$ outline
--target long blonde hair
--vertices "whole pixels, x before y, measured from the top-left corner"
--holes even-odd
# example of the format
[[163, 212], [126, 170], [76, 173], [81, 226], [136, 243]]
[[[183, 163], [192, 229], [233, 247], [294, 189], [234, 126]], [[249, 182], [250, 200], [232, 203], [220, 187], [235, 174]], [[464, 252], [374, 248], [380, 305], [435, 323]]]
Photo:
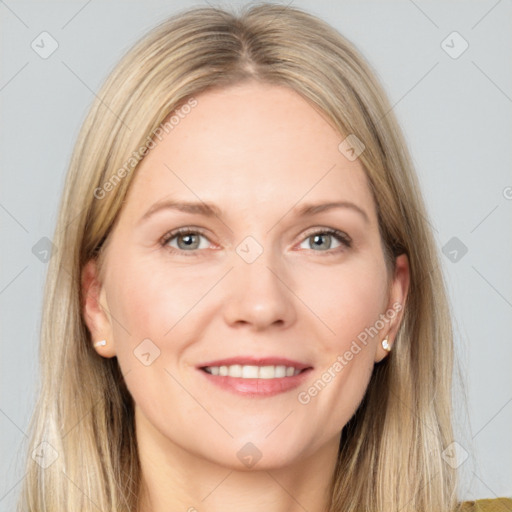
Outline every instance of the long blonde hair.
[[57, 248], [48, 268], [41, 332], [40, 358], [42, 381], [30, 427], [29, 453], [44, 449], [45, 462], [41, 464], [28, 457], [18, 512], [71, 511], [137, 511], [141, 474], [134, 429], [134, 403], [127, 389], [116, 358], [104, 359], [94, 351], [82, 314], [81, 271], [88, 259], [101, 259], [140, 159], [133, 154], [146, 145], [172, 113], [208, 89], [250, 80], [289, 86], [325, 114], [342, 139], [352, 133], [366, 146], [359, 158], [365, 170], [377, 207], [380, 230], [390, 273], [397, 255], [407, 253], [412, 277], [403, 320], [391, 354], [375, 367], [365, 398], [342, 432], [337, 468], [331, 483], [332, 500], [329, 512], [447, 511], [456, 509], [457, 472], [443, 460], [442, 451], [453, 441], [451, 399], [453, 344], [451, 317], [437, 248], [427, 221], [428, 217], [408, 151], [388, 100], [371, 69], [354, 47], [331, 26], [300, 9], [267, 4], [249, 6], [237, 14], [217, 8], [193, 8], [175, 15], [156, 27], [127, 53], [108, 78], [83, 125], [69, 167], [53, 242]]

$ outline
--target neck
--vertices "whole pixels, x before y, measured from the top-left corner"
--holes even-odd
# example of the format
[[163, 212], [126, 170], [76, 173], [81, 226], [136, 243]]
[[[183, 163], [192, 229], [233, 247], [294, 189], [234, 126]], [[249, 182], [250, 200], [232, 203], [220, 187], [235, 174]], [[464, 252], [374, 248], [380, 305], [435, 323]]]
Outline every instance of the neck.
[[[339, 442], [339, 436], [330, 440], [312, 456], [304, 458], [284, 467], [276, 467], [243, 471], [220, 465], [191, 453], [178, 446], [153, 428], [148, 428], [147, 421], [138, 415], [136, 423], [137, 440], [142, 473], [142, 487], [138, 512], [167, 512], [171, 510], [187, 512], [239, 511], [256, 512], [263, 510], [267, 512], [327, 512], [330, 502], [330, 484], [335, 468]], [[141, 421], [146, 422], [143, 429], [138, 426]]]

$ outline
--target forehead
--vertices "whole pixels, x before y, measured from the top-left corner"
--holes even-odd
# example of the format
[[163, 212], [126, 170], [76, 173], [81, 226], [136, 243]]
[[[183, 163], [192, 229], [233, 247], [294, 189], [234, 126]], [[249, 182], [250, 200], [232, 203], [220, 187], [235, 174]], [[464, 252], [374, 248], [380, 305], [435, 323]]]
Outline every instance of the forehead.
[[337, 148], [345, 136], [337, 132], [322, 113], [296, 92], [284, 86], [255, 83], [246, 83], [225, 88], [211, 90], [197, 96], [197, 105], [179, 118], [179, 122], [159, 139], [154, 139], [156, 145], [147, 154], [135, 173], [127, 201], [131, 209], [139, 210], [164, 197], [171, 195], [190, 200], [200, 200], [220, 203], [221, 207], [248, 208], [254, 205], [293, 204], [318, 200], [351, 200], [366, 206], [370, 213], [373, 209], [373, 202], [362, 165], [358, 160], [351, 161]]

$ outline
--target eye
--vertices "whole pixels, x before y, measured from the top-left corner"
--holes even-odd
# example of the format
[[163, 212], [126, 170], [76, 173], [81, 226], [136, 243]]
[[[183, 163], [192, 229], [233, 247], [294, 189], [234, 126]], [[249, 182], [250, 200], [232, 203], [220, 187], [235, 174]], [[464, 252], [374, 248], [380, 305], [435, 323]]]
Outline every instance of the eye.
[[[338, 230], [329, 228], [327, 229], [318, 230], [312, 233], [303, 241], [299, 247], [307, 249], [311, 249], [315, 250], [318, 249], [320, 250], [315, 252], [326, 252], [332, 249], [338, 249], [343, 246], [350, 248], [352, 244], [351, 239], [344, 233]], [[332, 247], [333, 243], [333, 239], [340, 245]], [[309, 247], [303, 247], [303, 243], [309, 245]]]
[[160, 243], [164, 247], [170, 248], [174, 252], [190, 252], [190, 255], [195, 255], [194, 251], [200, 249], [206, 249], [210, 247], [207, 237], [199, 231], [188, 228], [179, 228], [168, 233], [163, 237]]
[[[173, 252], [194, 256], [198, 254], [198, 250], [203, 249], [208, 249], [210, 245], [208, 238], [199, 230], [188, 227], [184, 227], [172, 231], [163, 236], [160, 242], [161, 246], [168, 249]], [[352, 245], [352, 240], [346, 234], [338, 230], [330, 228], [325, 228], [313, 232], [309, 234], [299, 247], [305, 249], [310, 249], [316, 252], [325, 252], [329, 254], [333, 252], [338, 252], [341, 247], [350, 248]], [[333, 240], [339, 245], [333, 247]], [[309, 247], [303, 247], [305, 243]]]

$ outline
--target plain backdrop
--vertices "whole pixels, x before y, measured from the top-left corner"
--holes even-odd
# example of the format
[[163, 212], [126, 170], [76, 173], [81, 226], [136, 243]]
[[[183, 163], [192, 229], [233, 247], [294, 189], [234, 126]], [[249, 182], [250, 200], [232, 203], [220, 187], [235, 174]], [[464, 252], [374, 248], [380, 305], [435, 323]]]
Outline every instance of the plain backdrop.
[[[458, 390], [454, 390], [457, 416], [457, 459], [462, 479], [460, 499], [512, 496], [512, 228], [512, 138], [512, 6], [509, 0], [434, 2], [413, 0], [367, 2], [294, 1], [290, 5], [301, 7], [331, 23], [360, 49], [385, 87], [409, 145], [429, 211], [431, 225], [438, 244], [453, 310], [459, 368], [466, 385], [467, 404]], [[47, 1], [27, 2], [7, 0], [0, 2], [1, 67], [0, 72], [0, 152], [1, 162], [0, 219], [2, 231], [0, 289], [1, 341], [0, 386], [0, 510], [12, 511], [23, 477], [23, 460], [27, 426], [34, 403], [38, 377], [38, 351], [42, 290], [48, 264], [39, 255], [53, 235], [57, 207], [72, 148], [85, 113], [106, 76], [125, 51], [150, 28], [178, 10], [207, 3], [183, 1]], [[235, 6], [246, 2], [210, 2], [217, 6]], [[58, 45], [51, 55], [40, 55], [53, 46]]]

